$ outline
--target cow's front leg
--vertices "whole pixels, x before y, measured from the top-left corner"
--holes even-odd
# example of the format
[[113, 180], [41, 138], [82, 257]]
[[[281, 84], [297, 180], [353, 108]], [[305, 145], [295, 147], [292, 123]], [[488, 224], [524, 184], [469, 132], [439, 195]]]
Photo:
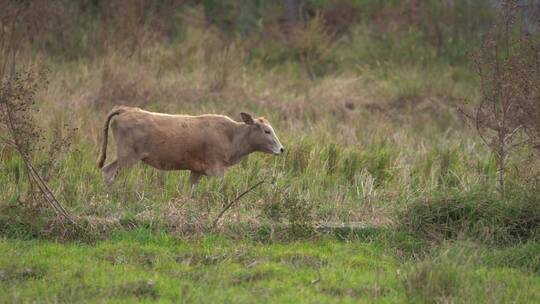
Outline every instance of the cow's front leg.
[[190, 197], [193, 197], [194, 192], [197, 187], [197, 186], [202, 175], [198, 173], [191, 171], [191, 173], [189, 179], [191, 186], [190, 193]]

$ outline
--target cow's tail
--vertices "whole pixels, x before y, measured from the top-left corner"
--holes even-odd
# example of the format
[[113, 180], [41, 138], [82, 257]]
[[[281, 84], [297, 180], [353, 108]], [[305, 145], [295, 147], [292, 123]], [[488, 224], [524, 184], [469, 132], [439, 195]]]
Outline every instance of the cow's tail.
[[97, 164], [99, 168], [102, 168], [106, 159], [106, 153], [108, 141], [108, 134], [109, 124], [111, 120], [113, 117], [122, 113], [125, 112], [125, 109], [121, 107], [114, 107], [108, 114], [104, 124], [103, 131], [103, 139], [101, 151]]

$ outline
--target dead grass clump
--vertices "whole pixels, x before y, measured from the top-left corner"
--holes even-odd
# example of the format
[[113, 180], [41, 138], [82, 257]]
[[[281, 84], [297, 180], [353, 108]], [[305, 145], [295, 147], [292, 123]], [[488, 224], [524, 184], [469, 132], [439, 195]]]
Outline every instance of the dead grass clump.
[[232, 79], [240, 80], [240, 75], [239, 71], [243, 65], [244, 51], [237, 43], [232, 43], [223, 47], [221, 51], [211, 53], [207, 54], [209, 64], [208, 67], [208, 72], [210, 76], [209, 83], [209, 88], [211, 92], [221, 91], [231, 84]]
[[365, 81], [367, 80], [362, 77], [340, 76], [335, 77], [326, 77], [321, 79], [316, 83], [309, 84], [309, 91], [302, 100], [285, 106], [293, 107], [303, 106], [302, 112], [311, 114], [316, 117], [324, 117], [328, 112], [341, 123], [346, 124], [357, 120], [362, 111], [362, 106], [369, 102], [371, 95], [366, 88]]
[[211, 219], [206, 212], [203, 212], [200, 203], [192, 199], [186, 198], [172, 199], [166, 206], [161, 209], [161, 214], [160, 216], [163, 222], [165, 229], [176, 236], [185, 237], [194, 237], [203, 235], [210, 228]]
[[41, 230], [40, 232], [42, 237], [49, 238], [64, 242], [76, 240], [86, 242], [92, 242], [110, 237], [111, 233], [114, 231], [122, 228], [119, 218], [112, 216], [108, 217], [86, 216], [77, 216], [77, 225], [74, 225], [68, 222], [63, 218], [57, 217], [51, 218]]
[[299, 101], [297, 102], [293, 102], [277, 106], [277, 110], [279, 113], [281, 118], [286, 121], [300, 121], [305, 117], [306, 113], [306, 108], [307, 106], [305, 101]]
[[100, 89], [94, 102], [94, 106], [101, 108], [120, 104], [138, 106], [144, 106], [150, 103], [158, 94], [159, 86], [155, 77], [153, 77], [153, 71], [142, 64], [133, 62], [124, 62], [113, 57], [106, 59], [102, 69], [102, 76]]
[[430, 119], [437, 118], [437, 123], [444, 127], [450, 119], [457, 117], [451, 106], [445, 100], [432, 96], [413, 96], [409, 97], [402, 97], [386, 101], [380, 101], [367, 103], [363, 107], [370, 112], [374, 114], [379, 114], [389, 119], [390, 121], [401, 125], [407, 121], [416, 122], [422, 119]]

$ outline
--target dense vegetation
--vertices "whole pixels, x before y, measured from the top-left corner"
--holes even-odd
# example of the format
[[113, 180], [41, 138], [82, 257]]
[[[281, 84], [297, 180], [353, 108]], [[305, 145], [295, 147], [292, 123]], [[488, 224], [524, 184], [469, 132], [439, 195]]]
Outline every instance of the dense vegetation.
[[[518, 146], [508, 158], [503, 192], [498, 188], [498, 159], [457, 108], [476, 106], [484, 98], [480, 83], [470, 58], [497, 19], [497, 5], [492, 1], [379, 1], [371, 0], [253, 1], [7, 1], [0, 3], [1, 26], [18, 33], [16, 65], [21, 72], [17, 94], [29, 94], [35, 103], [27, 108], [31, 115], [21, 115], [34, 127], [21, 130], [37, 172], [77, 223], [71, 223], [44, 203], [17, 149], [3, 141], [0, 151], [0, 302], [158, 301], [184, 302], [359, 302], [540, 302], [540, 198], [537, 155], [533, 145]], [[194, 197], [190, 197], [187, 172], [161, 172], [140, 164], [122, 173], [109, 193], [95, 163], [101, 143], [102, 126], [106, 113], [117, 103], [170, 113], [222, 113], [239, 120], [241, 110], [268, 117], [288, 152], [280, 157], [255, 154], [228, 172], [224, 179], [203, 179]], [[228, 210], [215, 228], [211, 225], [226, 203], [260, 180], [268, 181], [246, 195]], [[538, 7], [534, 0], [521, 15], [527, 22]], [[1, 102], [16, 93], [7, 94], [5, 77]], [[8, 130], [1, 125], [2, 139]]]

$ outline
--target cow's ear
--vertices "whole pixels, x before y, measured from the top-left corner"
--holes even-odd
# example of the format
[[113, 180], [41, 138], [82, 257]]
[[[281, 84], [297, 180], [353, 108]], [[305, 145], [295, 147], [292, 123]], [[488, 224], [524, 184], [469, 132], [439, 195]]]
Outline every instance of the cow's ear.
[[246, 124], [251, 125], [255, 123], [251, 115], [247, 113], [243, 112], [239, 113], [241, 114], [242, 119]]

